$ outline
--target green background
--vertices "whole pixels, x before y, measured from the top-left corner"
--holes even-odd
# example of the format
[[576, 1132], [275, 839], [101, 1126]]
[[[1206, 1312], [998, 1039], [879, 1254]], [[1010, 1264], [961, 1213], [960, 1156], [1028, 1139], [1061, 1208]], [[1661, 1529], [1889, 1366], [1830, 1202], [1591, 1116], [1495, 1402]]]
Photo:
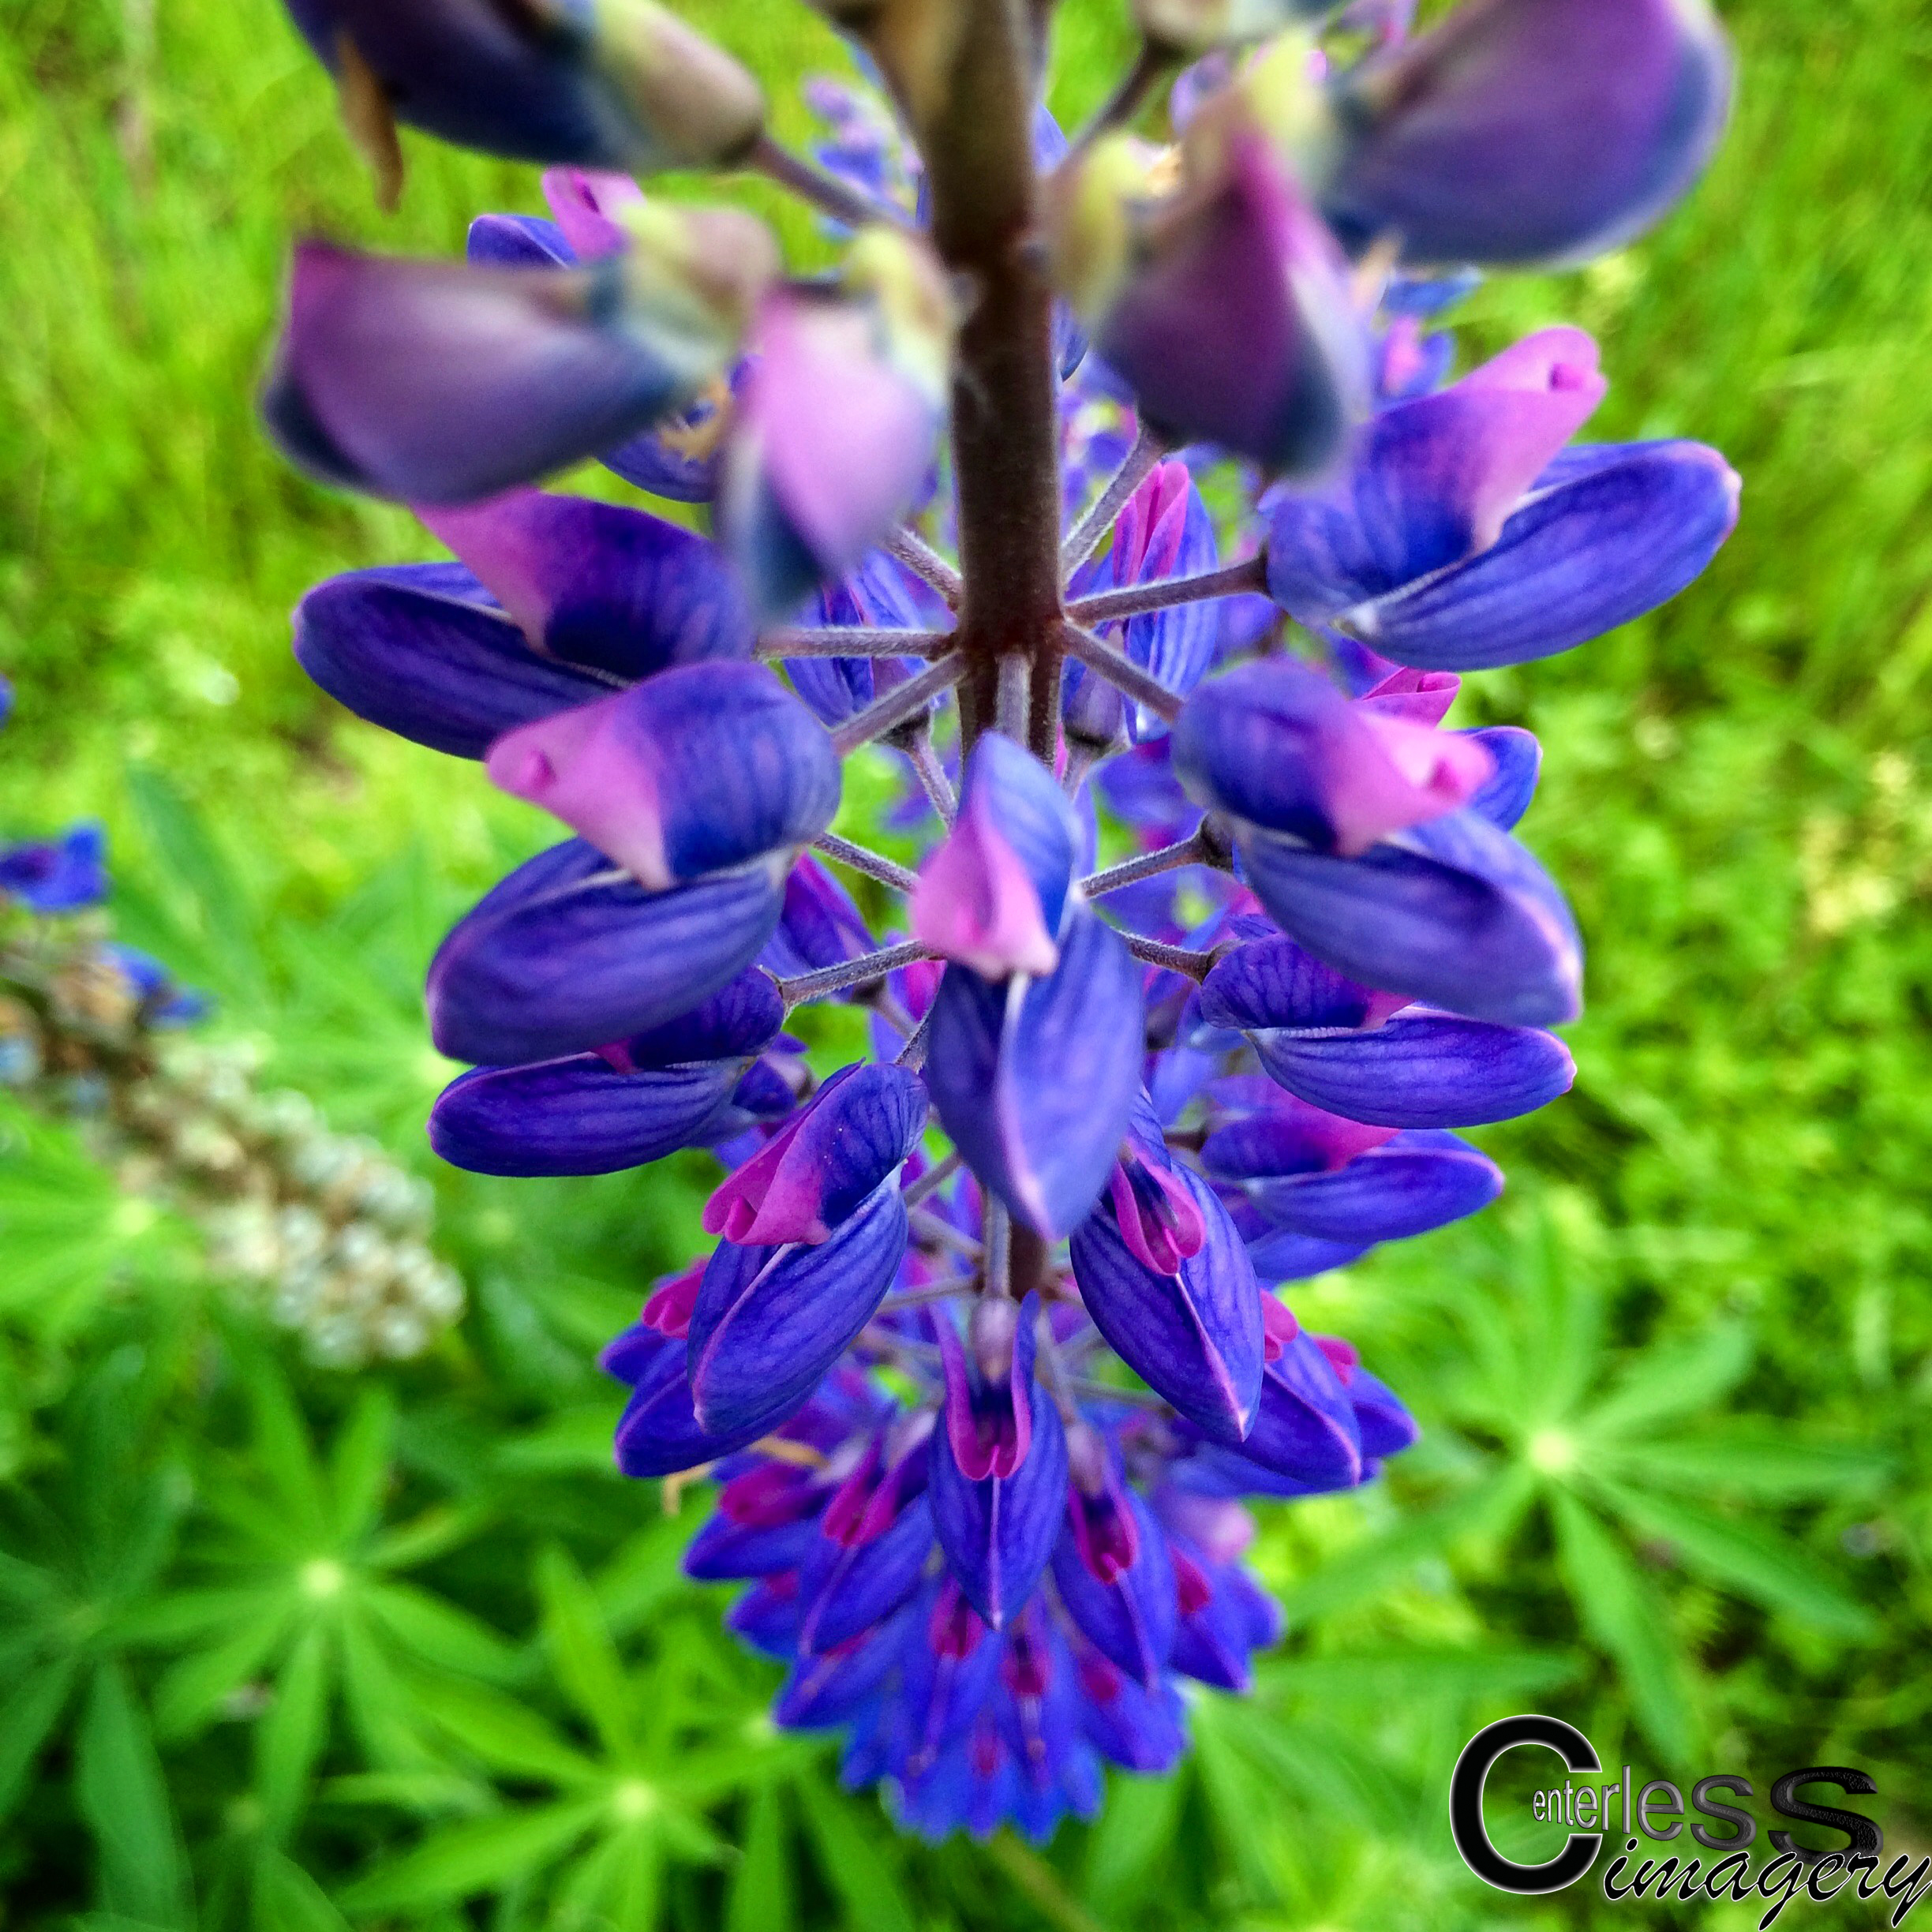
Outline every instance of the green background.
[[[1926, 1316], [1932, 666], [1932, 27], [1918, 0], [1750, 0], [1728, 10], [1742, 59], [1737, 125], [1709, 180], [1642, 246], [1567, 277], [1500, 279], [1468, 305], [1463, 361], [1552, 320], [1595, 330], [1613, 386], [1592, 433], [1711, 441], [1746, 478], [1741, 527], [1703, 580], [1662, 612], [1556, 661], [1470, 680], [1459, 717], [1532, 726], [1548, 760], [1526, 835], [1571, 891], [1590, 949], [1575, 1092], [1530, 1121], [1482, 1133], [1511, 1176], [1496, 1210], [1297, 1294], [1303, 1319], [1347, 1333], [1415, 1407], [1425, 1439], [1373, 1492], [1268, 1512], [1256, 1559], [1291, 1621], [1251, 1701], [1199, 1700], [1195, 1758], [1171, 1780], [1117, 1780], [1099, 1825], [1065, 1828], [1046, 1852], [899, 1841], [871, 1798], [841, 1795], [822, 1746], [773, 1735], [759, 1715], [775, 1675], [719, 1633], [724, 1595], [680, 1580], [680, 1521], [608, 1470], [615, 1396], [589, 1364], [652, 1275], [691, 1248], [703, 1161], [585, 1185], [492, 1184], [439, 1171], [438, 1246], [470, 1285], [466, 1323], [422, 1363], [346, 1376], [317, 1369], [209, 1279], [187, 1226], [131, 1210], [67, 1133], [6, 1103], [0, 1197], [0, 1926], [687, 1926], [1455, 1927], [1588, 1918], [1594, 1881], [1551, 1900], [1504, 1900], [1470, 1881], [1448, 1846], [1443, 1791], [1456, 1748], [1489, 1717], [1549, 1708], [1647, 1776], [1780, 1770], [1826, 1762], [1870, 1770], [1890, 1850], [1927, 1840], [1932, 1327]], [[541, 829], [471, 773], [344, 720], [293, 667], [287, 609], [321, 575], [427, 551], [406, 515], [315, 492], [265, 448], [249, 410], [289, 236], [301, 229], [448, 253], [479, 208], [537, 207], [534, 177], [416, 142], [401, 214], [378, 216], [322, 81], [270, 0], [0, 0], [0, 662], [20, 700], [0, 749], [0, 826], [17, 835], [98, 814], [113, 832], [119, 929], [221, 997], [220, 1031], [257, 1043], [266, 1070], [429, 1174], [420, 1119], [447, 1070], [423, 1038], [417, 987], [439, 932]], [[794, 0], [713, 0], [686, 8], [778, 82], [837, 55]], [[1070, 118], [1102, 93], [1127, 47], [1112, 0], [1066, 0], [1055, 98]], [[1513, 1769], [1495, 1788], [1510, 1811], [1543, 1780]]]

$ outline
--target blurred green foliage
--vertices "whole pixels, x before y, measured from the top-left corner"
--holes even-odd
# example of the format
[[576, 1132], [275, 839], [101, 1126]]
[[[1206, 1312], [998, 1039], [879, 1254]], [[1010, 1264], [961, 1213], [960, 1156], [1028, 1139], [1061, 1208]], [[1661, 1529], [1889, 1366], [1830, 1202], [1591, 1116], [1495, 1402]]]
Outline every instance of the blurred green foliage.
[[[832, 1778], [827, 1752], [765, 1723], [772, 1673], [721, 1633], [721, 1596], [683, 1581], [676, 1559], [700, 1507], [610, 1473], [614, 1395], [591, 1361], [650, 1279], [693, 1245], [702, 1159], [590, 1184], [494, 1183], [437, 1170], [440, 1246], [469, 1282], [472, 1314], [427, 1360], [345, 1376], [316, 1369], [211, 1284], [192, 1230], [119, 1196], [69, 1131], [8, 1106], [0, 1131], [0, 1924], [110, 1928], [843, 1927], [1466, 1927], [1591, 1919], [1594, 1891], [1507, 1902], [1470, 1881], [1449, 1849], [1443, 1793], [1456, 1749], [1480, 1721], [1526, 1707], [1560, 1709], [1612, 1761], [1666, 1771], [1850, 1762], [1874, 1773], [1889, 1843], [1923, 1844], [1932, 1543], [1932, 1320], [1927, 1317], [1932, 741], [1932, 27], [1916, 0], [1741, 0], [1739, 119], [1713, 177], [1652, 241], [1571, 277], [1499, 281], [1469, 306], [1467, 353], [1559, 318], [1597, 330], [1615, 384], [1597, 434], [1694, 436], [1720, 446], [1747, 480], [1742, 527], [1705, 580], [1664, 612], [1559, 661], [1471, 680], [1464, 715], [1535, 728], [1548, 772], [1527, 834], [1571, 890], [1592, 949], [1576, 1092], [1532, 1121], [1487, 1133], [1512, 1187], [1489, 1215], [1309, 1286], [1303, 1317], [1350, 1335], [1417, 1409], [1425, 1440], [1376, 1492], [1269, 1512], [1259, 1558], [1291, 1622], [1252, 1701], [1198, 1700], [1196, 1755], [1171, 1780], [1116, 1780], [1104, 1818], [1049, 1848], [909, 1845]], [[289, 234], [301, 227], [447, 252], [479, 208], [535, 206], [533, 178], [414, 141], [402, 214], [377, 217], [326, 92], [270, 0], [0, 0], [0, 660], [21, 701], [0, 754], [0, 828], [22, 832], [98, 814], [115, 839], [119, 930], [220, 997], [223, 1030], [259, 1044], [265, 1072], [431, 1174], [418, 1123], [446, 1073], [420, 1028], [421, 969], [452, 914], [541, 835], [532, 816], [419, 751], [343, 721], [289, 661], [286, 612], [306, 584], [338, 568], [424, 552], [406, 515], [311, 490], [266, 450], [249, 408]], [[695, 0], [687, 8], [779, 82], [841, 57], [796, 0]], [[1100, 95], [1126, 48], [1115, 0], [1065, 0], [1056, 103], [1072, 118]], [[810, 223], [745, 188], [809, 260]]]

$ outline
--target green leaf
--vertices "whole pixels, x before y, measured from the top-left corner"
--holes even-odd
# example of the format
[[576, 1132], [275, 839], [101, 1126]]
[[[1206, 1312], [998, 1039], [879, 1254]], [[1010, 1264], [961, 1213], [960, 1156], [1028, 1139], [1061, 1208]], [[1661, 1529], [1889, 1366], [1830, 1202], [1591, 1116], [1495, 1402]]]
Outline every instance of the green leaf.
[[414, 1685], [415, 1700], [428, 1717], [478, 1758], [500, 1772], [569, 1784], [600, 1782], [605, 1776], [601, 1767], [571, 1746], [531, 1710], [494, 1692], [458, 1680], [425, 1679]]
[[1830, 1576], [1794, 1545], [1754, 1529], [1722, 1519], [1680, 1500], [1669, 1500], [1621, 1485], [1604, 1483], [1597, 1485], [1613, 1508], [1645, 1533], [1665, 1538], [1676, 1548], [1688, 1567], [1713, 1581], [1773, 1609], [1850, 1638], [1869, 1638], [1877, 1627], [1870, 1615], [1844, 1592]]
[[918, 1921], [888, 1862], [854, 1816], [854, 1807], [843, 1796], [809, 1775], [799, 1780], [795, 1787], [803, 1818], [814, 1846], [819, 1869], [842, 1906], [844, 1922], [852, 1932], [914, 1932]]
[[39, 1754], [58, 1719], [77, 1673], [79, 1657], [72, 1653], [57, 1657], [16, 1680], [0, 1701], [0, 1819], [4, 1819], [18, 1803]]
[[492, 1515], [486, 1506], [470, 1504], [459, 1507], [437, 1507], [411, 1522], [380, 1532], [366, 1547], [365, 1556], [368, 1567], [384, 1570], [406, 1569], [433, 1559], [470, 1540], [489, 1526]]
[[310, 1874], [284, 1855], [269, 1847], [259, 1854], [253, 1897], [255, 1932], [350, 1932], [347, 1923]]
[[511, 1644], [480, 1619], [447, 1602], [414, 1586], [392, 1582], [369, 1584], [360, 1594], [360, 1603], [402, 1646], [424, 1659], [451, 1670], [502, 1683], [522, 1674], [520, 1655]]
[[[195, 809], [167, 777], [149, 764], [135, 764], [128, 769], [129, 792], [154, 861], [148, 882], [167, 887], [171, 910], [189, 923], [204, 942], [196, 946], [197, 978], [259, 1001], [266, 999], [266, 976], [249, 909], [251, 897]], [[170, 961], [185, 971], [189, 962], [171, 952]]]
[[379, 1385], [365, 1389], [336, 1439], [331, 1459], [330, 1485], [333, 1493], [332, 1518], [335, 1538], [343, 1547], [357, 1544], [377, 1526], [392, 1452], [395, 1416], [394, 1399], [387, 1389]]
[[753, 1792], [747, 1810], [741, 1852], [727, 1896], [724, 1932], [788, 1932], [797, 1923], [797, 1911], [787, 1844], [788, 1831], [780, 1793], [768, 1785]]
[[[223, 1698], [260, 1668], [288, 1627], [294, 1612], [293, 1599], [279, 1587], [272, 1593], [232, 1595], [232, 1608], [245, 1612], [250, 1604], [258, 1607], [222, 1644], [181, 1659], [163, 1674], [155, 1689], [155, 1721], [163, 1736], [173, 1739], [191, 1735], [211, 1719]], [[183, 1600], [175, 1600], [177, 1608], [185, 1608]]]
[[286, 1512], [286, 1530], [291, 1537], [313, 1543], [318, 1550], [331, 1544], [328, 1503], [307, 1429], [279, 1369], [266, 1354], [257, 1354], [248, 1365], [248, 1384], [254, 1425], [253, 1455], [257, 1466], [274, 1488], [277, 1511]]
[[79, 1807], [94, 1837], [98, 1855], [100, 1898], [106, 1911], [160, 1926], [185, 1928], [189, 1923], [185, 1870], [160, 1764], [145, 1715], [136, 1701], [121, 1665], [112, 1661], [101, 1664], [94, 1674], [80, 1726], [77, 1752], [76, 1784]]
[[608, 1810], [603, 1797], [568, 1801], [465, 1822], [432, 1836], [411, 1852], [347, 1887], [339, 1901], [349, 1912], [359, 1915], [402, 1911], [440, 1904], [492, 1889], [540, 1870], [582, 1838]]
[[1602, 1440], [1619, 1438], [1687, 1413], [1715, 1407], [1749, 1368], [1752, 1354], [1751, 1337], [1741, 1325], [1724, 1322], [1686, 1342], [1648, 1349], [1625, 1368], [1609, 1395], [1586, 1413], [1581, 1426], [1586, 1434]]
[[329, 1687], [329, 1633], [317, 1625], [303, 1633], [278, 1675], [271, 1704], [257, 1728], [257, 1793], [264, 1809], [265, 1833], [278, 1843], [290, 1833], [304, 1804], [313, 1768], [325, 1743]]
[[1185, 1784], [1181, 1777], [1146, 1777], [1115, 1774], [1109, 1779], [1105, 1807], [1089, 1835], [1084, 1891], [1088, 1902], [1103, 1923], [1129, 1918], [1155, 1893], [1161, 1875], [1171, 1869], [1178, 1849], [1174, 1844]]
[[1265, 1661], [1255, 1671], [1256, 1693], [1264, 1699], [1290, 1693], [1328, 1698], [1397, 1701], [1404, 1705], [1428, 1698], [1476, 1698], [1544, 1690], [1575, 1676], [1577, 1660], [1557, 1652], [1494, 1649], [1440, 1649], [1419, 1648], [1360, 1651]]
[[682, 1557], [692, 1534], [692, 1526], [680, 1515], [661, 1518], [628, 1541], [596, 1580], [595, 1588], [609, 1631], [619, 1639], [642, 1627], [667, 1603], [698, 1593], [681, 1567]]
[[552, 1545], [540, 1554], [536, 1582], [543, 1612], [544, 1631], [558, 1683], [613, 1757], [627, 1758], [635, 1749], [631, 1691], [595, 1596], [580, 1572], [561, 1548]]
[[1673, 1440], [1619, 1443], [1611, 1469], [1643, 1483], [1705, 1496], [1714, 1488], [1765, 1501], [1833, 1496], [1875, 1486], [1893, 1475], [1896, 1464], [1882, 1449], [1863, 1444], [1810, 1443], [1793, 1440], [1787, 1426], [1745, 1420]]
[[1558, 1488], [1548, 1496], [1556, 1532], [1559, 1560], [1568, 1589], [1585, 1627], [1619, 1665], [1634, 1713], [1645, 1732], [1673, 1765], [1686, 1763], [1690, 1754], [1692, 1725], [1685, 1683], [1684, 1659], [1668, 1637], [1664, 1610], [1620, 1545], [1577, 1498]]
[[1304, 1620], [1381, 1591], [1405, 1576], [1421, 1560], [1442, 1553], [1462, 1537], [1483, 1530], [1496, 1530], [1520, 1511], [1530, 1491], [1528, 1473], [1513, 1467], [1491, 1475], [1462, 1495], [1405, 1521], [1388, 1533], [1363, 1541], [1281, 1593], [1282, 1608], [1290, 1619]]
[[623, 1932], [650, 1932], [658, 1920], [661, 1889], [662, 1859], [654, 1820], [643, 1820], [613, 1831], [574, 1863], [559, 1888], [549, 1923], [555, 1926], [622, 1928]]

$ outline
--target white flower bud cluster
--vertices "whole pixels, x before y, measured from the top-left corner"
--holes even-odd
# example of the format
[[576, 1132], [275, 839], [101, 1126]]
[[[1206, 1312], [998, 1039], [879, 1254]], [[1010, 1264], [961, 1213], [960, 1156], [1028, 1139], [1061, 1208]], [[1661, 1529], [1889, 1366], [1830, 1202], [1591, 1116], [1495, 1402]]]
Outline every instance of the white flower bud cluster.
[[373, 1140], [334, 1133], [302, 1093], [259, 1088], [260, 1054], [245, 1044], [168, 1040], [145, 1030], [125, 1011], [88, 996], [95, 975], [72, 959], [23, 978], [26, 961], [11, 959], [8, 977], [25, 997], [0, 1000], [0, 1082], [80, 1121], [125, 1190], [175, 1208], [205, 1230], [212, 1267], [240, 1282], [276, 1324], [300, 1334], [315, 1360], [342, 1368], [420, 1354], [460, 1316], [466, 1299], [460, 1277], [428, 1246], [434, 1204], [429, 1184], [399, 1168]]

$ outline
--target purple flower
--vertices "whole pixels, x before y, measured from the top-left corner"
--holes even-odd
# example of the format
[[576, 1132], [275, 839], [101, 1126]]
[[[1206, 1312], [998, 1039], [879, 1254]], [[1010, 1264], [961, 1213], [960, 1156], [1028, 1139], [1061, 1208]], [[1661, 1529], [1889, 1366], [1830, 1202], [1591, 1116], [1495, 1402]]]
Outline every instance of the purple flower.
[[[1454, 343], [1430, 323], [1470, 283], [1412, 267], [1560, 255], [1633, 233], [1687, 185], [1723, 109], [1726, 60], [1695, 0], [1472, 0], [1412, 40], [1402, 0], [1360, 0], [1314, 57], [1284, 38], [1245, 65], [1214, 52], [1175, 88], [1178, 153], [1155, 160], [1114, 127], [1070, 144], [1043, 110], [996, 9], [960, 9], [942, 35], [864, 24], [919, 152], [860, 95], [822, 87], [824, 171], [777, 146], [727, 67], [635, 0], [539, 35], [473, 0], [301, 0], [298, 15], [376, 149], [386, 112], [491, 150], [545, 159], [548, 214], [481, 217], [463, 264], [391, 261], [305, 245], [264, 406], [284, 448], [322, 479], [410, 502], [458, 560], [350, 572], [302, 600], [294, 646], [316, 681], [363, 719], [459, 758], [575, 834], [511, 871], [444, 938], [426, 989], [435, 1043], [470, 1063], [431, 1114], [439, 1153], [492, 1174], [593, 1174], [703, 1148], [717, 1162], [704, 1256], [656, 1286], [603, 1365], [630, 1390], [614, 1447], [630, 1476], [710, 1473], [717, 1502], [685, 1559], [692, 1575], [745, 1586], [728, 1626], [787, 1669], [777, 1720], [840, 1733], [845, 1781], [879, 1784], [908, 1830], [1049, 1833], [1099, 1803], [1103, 1763], [1159, 1772], [1185, 1748], [1183, 1679], [1240, 1690], [1280, 1619], [1241, 1561], [1253, 1527], [1240, 1500], [1336, 1493], [1376, 1479], [1416, 1425], [1346, 1343], [1304, 1330], [1279, 1288], [1483, 1209], [1503, 1185], [1495, 1163], [1449, 1129], [1522, 1115], [1567, 1090], [1582, 953], [1559, 889], [1514, 833], [1537, 790], [1541, 750], [1526, 730], [1450, 724], [1462, 671], [1568, 650], [1683, 590], [1729, 531], [1737, 479], [1698, 444], [1571, 445], [1604, 391], [1593, 342], [1550, 328], [1449, 382]], [[613, 168], [741, 160], [807, 199], [843, 257], [822, 279], [788, 279], [749, 217], [679, 212]], [[1144, 0], [1155, 52], [1224, 47], [1311, 12], [1271, 0]], [[628, 506], [527, 487], [586, 457], [657, 497], [711, 505], [710, 535]], [[12, 894], [76, 893], [88, 853], [38, 847], [0, 859]], [[859, 1002], [870, 1054], [829, 1067], [796, 1008]], [[863, 843], [880, 769], [917, 781], [886, 812], [893, 853]], [[875, 744], [896, 757], [847, 791], [842, 761]]]
[[103, 827], [92, 822], [75, 826], [55, 841], [30, 841], [0, 847], [0, 900], [13, 899], [34, 913], [46, 915], [80, 912], [99, 904], [107, 897], [110, 886], [106, 867], [106, 833]]

